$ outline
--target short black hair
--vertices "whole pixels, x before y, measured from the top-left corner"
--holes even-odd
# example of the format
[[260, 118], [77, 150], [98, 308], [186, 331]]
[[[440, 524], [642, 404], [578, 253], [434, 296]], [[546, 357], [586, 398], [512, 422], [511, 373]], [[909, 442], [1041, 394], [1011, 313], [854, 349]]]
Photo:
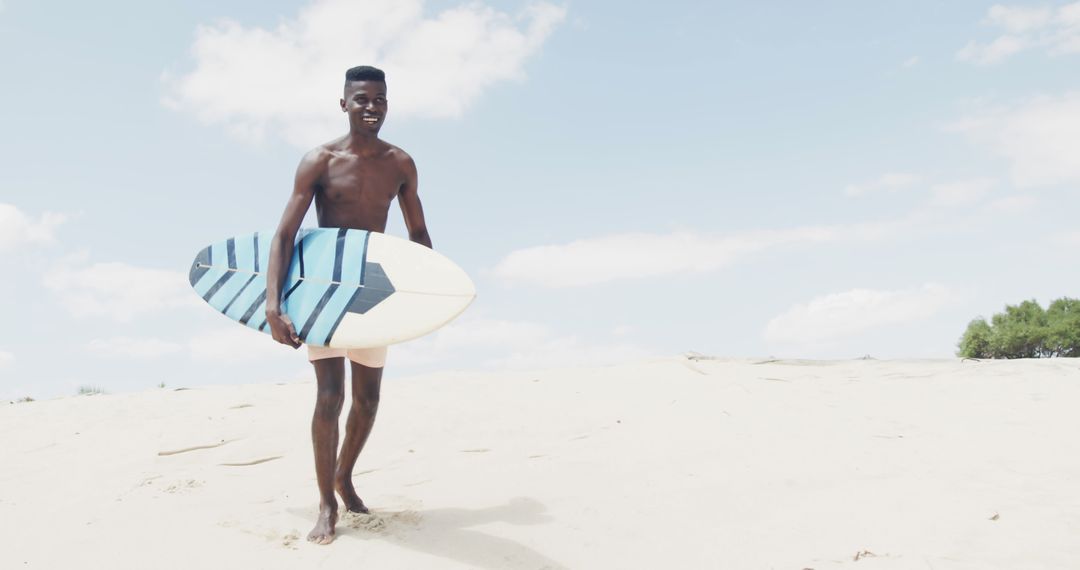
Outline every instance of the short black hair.
[[357, 66], [347, 70], [345, 76], [346, 82], [355, 81], [380, 81], [385, 83], [385, 75], [382, 70], [371, 66]]

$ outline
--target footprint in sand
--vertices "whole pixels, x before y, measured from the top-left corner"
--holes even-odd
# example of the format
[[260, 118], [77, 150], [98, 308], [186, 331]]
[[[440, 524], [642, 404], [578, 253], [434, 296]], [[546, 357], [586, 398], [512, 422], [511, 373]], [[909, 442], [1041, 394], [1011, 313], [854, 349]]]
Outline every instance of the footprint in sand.
[[299, 533], [295, 529], [281, 537], [281, 545], [286, 548], [294, 550], [298, 550], [298, 546], [296, 545], [300, 537]]
[[422, 520], [422, 515], [415, 511], [407, 510], [396, 512], [385, 512], [366, 514], [361, 514], [349, 512], [345, 512], [342, 517], [341, 522], [352, 529], [381, 534], [417, 527]]
[[269, 457], [263, 458], [242, 462], [236, 462], [220, 463], [219, 466], [229, 466], [231, 467], [248, 466], [256, 465], [267, 462], [282, 458], [284, 456], [273, 456]]
[[175, 450], [160, 451], [156, 454], [159, 456], [168, 456], [199, 450], [216, 448], [236, 440], [221, 440], [220, 442], [213, 444], [201, 445], [188, 447]]
[[203, 486], [205, 482], [192, 479], [188, 479], [186, 480], [176, 481], [165, 487], [164, 492], [172, 494], [188, 492], [193, 489]]

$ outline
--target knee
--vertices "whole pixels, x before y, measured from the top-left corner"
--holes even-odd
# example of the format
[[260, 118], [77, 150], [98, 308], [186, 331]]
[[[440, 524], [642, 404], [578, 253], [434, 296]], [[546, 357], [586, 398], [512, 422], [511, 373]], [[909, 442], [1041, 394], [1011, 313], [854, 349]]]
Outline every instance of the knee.
[[343, 404], [343, 392], [340, 390], [327, 389], [318, 391], [316, 403], [316, 414], [324, 418], [338, 418]]
[[379, 394], [375, 393], [362, 393], [358, 394], [354, 394], [352, 403], [355, 408], [362, 411], [373, 414], [377, 411], [379, 403]]

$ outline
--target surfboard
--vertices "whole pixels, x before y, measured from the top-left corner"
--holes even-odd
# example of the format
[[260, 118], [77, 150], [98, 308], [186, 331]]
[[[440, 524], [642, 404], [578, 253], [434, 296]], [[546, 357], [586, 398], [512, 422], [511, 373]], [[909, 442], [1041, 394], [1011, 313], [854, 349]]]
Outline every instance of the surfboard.
[[[384, 346], [416, 338], [442, 327], [463, 312], [476, 296], [475, 286], [465, 271], [441, 254], [419, 244], [377, 232], [337, 228], [300, 229], [296, 237], [293, 257], [282, 288], [282, 311], [290, 317], [303, 343], [336, 348], [363, 348]], [[225, 239], [204, 248], [196, 255], [189, 272], [189, 282], [196, 293], [209, 305], [227, 317], [247, 327], [270, 334], [266, 318], [266, 271], [273, 232], [259, 232]]]

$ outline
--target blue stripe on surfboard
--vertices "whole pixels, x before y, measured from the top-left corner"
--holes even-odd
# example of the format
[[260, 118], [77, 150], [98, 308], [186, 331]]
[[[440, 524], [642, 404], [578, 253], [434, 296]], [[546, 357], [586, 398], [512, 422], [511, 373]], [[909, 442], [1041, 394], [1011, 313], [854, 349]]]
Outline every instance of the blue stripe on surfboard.
[[235, 238], [230, 238], [227, 242], [228, 265], [230, 269], [237, 269], [237, 259], [235, 251], [236, 243]]
[[[310, 310], [296, 313], [299, 320], [293, 322], [301, 326], [296, 332], [300, 339], [310, 344], [323, 344], [317, 339], [309, 339], [308, 336], [329, 300], [333, 297], [338, 288], [337, 282], [341, 280], [341, 264], [345, 255], [345, 248], [347, 231], [341, 228], [334, 237], [333, 243], [325, 243], [325, 246], [334, 246], [334, 262], [330, 266], [330, 281], [336, 282], [323, 288], [323, 293]], [[319, 267], [326, 267], [326, 263], [322, 263]], [[320, 236], [321, 240], [329, 231]], [[318, 251], [323, 256], [323, 248]]]
[[210, 263], [210, 248], [208, 247], [200, 251], [193, 262], [189, 272], [189, 282], [191, 286], [194, 286], [208, 270]]
[[[193, 288], [200, 297], [205, 297], [206, 293], [224, 276], [228, 273], [227, 268], [223, 266], [213, 266], [197, 281]], [[211, 245], [209, 255], [211, 261], [226, 259], [226, 242], [222, 241]]]
[[296, 242], [294, 247], [297, 253], [294, 258], [294, 263], [290, 265], [290, 271], [294, 264], [297, 268], [299, 277], [303, 279], [305, 270], [304, 263], [304, 245], [302, 237]]
[[[328, 282], [332, 279], [337, 251], [337, 231], [311, 231], [304, 233], [298, 241], [296, 248], [303, 248], [303, 268], [298, 262], [293, 264], [286, 282], [297, 283], [300, 276], [297, 271], [304, 269], [304, 278], [315, 280], [314, 283], [304, 280], [293, 286], [291, 297], [282, 300], [282, 309], [290, 318], [300, 333], [307, 321], [319, 306], [320, 302], [331, 287]], [[298, 261], [299, 255], [293, 260]]]
[[[324, 344], [328, 345], [345, 315], [350, 312], [363, 313], [367, 310], [356, 310], [357, 304], [362, 299], [374, 295], [378, 298], [370, 302], [370, 306], [373, 306], [393, 293], [393, 288], [387, 279], [380, 265], [375, 263], [369, 264], [367, 258], [370, 232], [366, 232], [364, 236], [364, 243], [360, 263], [360, 287], [355, 289], [344, 304], [330, 327], [325, 339]], [[371, 285], [385, 286], [390, 292], [372, 291]]]
[[321, 310], [312, 321], [306, 339], [309, 344], [326, 345], [340, 322], [343, 313], [358, 289], [361, 282], [365, 264], [364, 262], [370, 233], [353, 231], [343, 235], [343, 253], [339, 258], [339, 262], [346, 259], [360, 261], [343, 266], [339, 263], [335, 273], [342, 285], [323, 300]]
[[269, 258], [273, 233], [267, 232], [261, 232], [257, 234], [259, 256], [258, 254], [259, 267], [265, 272], [269, 266]]
[[348, 233], [347, 229], [341, 228], [338, 232], [336, 239], [335, 250], [335, 258], [333, 276], [333, 281], [340, 282], [341, 280], [342, 265], [344, 257], [344, 252]]
[[258, 285], [252, 286], [253, 282], [260, 281], [264, 282], [260, 275], [252, 274], [246, 281], [243, 286], [233, 297], [225, 307], [220, 311], [233, 320], [239, 320], [255, 298], [258, 297], [260, 291], [265, 291], [265, 288]]
[[254, 274], [248, 281], [244, 287], [223, 311], [225, 315], [245, 325], [247, 324], [260, 302], [265, 300], [265, 275], [260, 274], [260, 268], [266, 266], [261, 264], [260, 252], [259, 233], [257, 232], [252, 235], [251, 241], [253, 249]]
[[[295, 244], [296, 255], [292, 259], [283, 283], [288, 289], [281, 307], [300, 328], [308, 343], [324, 345], [330, 341], [342, 318], [357, 297], [357, 285], [371, 268], [362, 263], [369, 243], [369, 232], [318, 229], [299, 232]], [[265, 272], [269, 263], [270, 242], [261, 238], [272, 234], [264, 232], [250, 234], [214, 244], [205, 250], [205, 261], [217, 261], [218, 267], [208, 267], [198, 272], [193, 289], [210, 304], [231, 318], [251, 328], [265, 330], [266, 283]], [[342, 282], [341, 286], [333, 286], [332, 281]], [[226, 264], [238, 270], [229, 272]]]
[[305, 278], [323, 281], [332, 281], [338, 247], [337, 232], [314, 232], [305, 237], [305, 244], [307, 263]]
[[[299, 284], [288, 300], [282, 303], [283, 311], [290, 317], [299, 334], [311, 315], [316, 309], [320, 301], [331, 287], [328, 283], [319, 282], [315, 283], [305, 280]], [[306, 338], [301, 334], [301, 340]]]
[[[233, 279], [235, 271], [225, 271], [220, 276], [203, 295], [203, 299], [220, 311], [221, 305], [216, 306], [211, 301], [223, 287]], [[235, 238], [229, 238], [226, 242], [225, 247], [228, 264], [228, 269], [236, 269], [235, 252]]]
[[260, 273], [260, 260], [259, 249], [260, 251], [259, 242], [259, 233], [257, 232], [252, 235], [252, 243], [254, 251], [254, 269], [255, 273]]
[[[282, 307], [285, 307], [287, 302], [291, 296], [304, 282], [299, 280], [294, 282], [284, 294], [280, 302]], [[260, 321], [258, 327], [253, 327], [260, 331], [264, 331], [266, 328], [268, 323], [265, 317], [265, 301], [262, 306], [263, 313]]]
[[345, 255], [346, 237], [348, 233], [347, 229], [341, 228], [337, 232], [334, 242], [334, 259], [331, 279], [334, 283], [328, 287], [307, 316], [297, 335], [308, 344], [323, 345], [318, 337], [309, 336], [313, 328], [317, 323], [324, 309], [339, 288], [338, 284], [341, 280], [342, 264]]
[[229, 240], [227, 250], [230, 268], [243, 270], [240, 272], [231, 272], [227, 275], [223, 276], [219, 283], [204, 295], [204, 299], [213, 307], [223, 313], [237, 295], [243, 290], [250, 281], [250, 272], [254, 266], [254, 252], [253, 245], [250, 239]]
[[263, 287], [257, 297], [249, 306], [247, 310], [243, 313], [239, 319], [240, 323], [257, 329], [254, 323], [250, 324], [254, 315], [256, 315], [260, 308], [262, 308], [262, 314], [265, 314], [265, 307], [267, 291], [265, 287]]
[[325, 344], [320, 341], [318, 337], [311, 337], [311, 331], [318, 320], [328, 302], [341, 287], [337, 284], [332, 284], [326, 290], [309, 315], [303, 326], [297, 335], [307, 344], [323, 346]]
[[371, 231], [367, 231], [364, 236], [364, 243], [362, 253], [360, 260], [360, 265], [361, 269], [359, 282], [361, 286], [364, 286], [367, 265], [368, 251]]
[[[286, 306], [285, 303], [299, 286], [303, 282], [298, 279], [305, 276], [305, 248], [304, 239], [312, 230], [301, 229], [298, 233], [294, 245], [294, 254], [285, 278], [283, 285], [288, 285], [280, 300], [283, 310]], [[266, 292], [265, 274], [260, 276], [263, 287], [258, 296], [238, 320], [243, 324], [261, 332], [266, 332], [268, 323], [265, 317], [266, 299]], [[261, 267], [268, 268], [270, 251], [269, 245], [259, 243], [259, 234], [256, 234], [256, 248], [259, 253], [257, 260]]]
[[[265, 275], [256, 274], [250, 276], [241, 288], [221, 311], [225, 315], [244, 324], [248, 322], [241, 320], [249, 311], [253, 312], [257, 308], [252, 304], [262, 293], [262, 298], [265, 299]], [[254, 234], [250, 239], [242, 238], [236, 246], [238, 268], [242, 270], [253, 270], [257, 272], [260, 268], [258, 234]]]

